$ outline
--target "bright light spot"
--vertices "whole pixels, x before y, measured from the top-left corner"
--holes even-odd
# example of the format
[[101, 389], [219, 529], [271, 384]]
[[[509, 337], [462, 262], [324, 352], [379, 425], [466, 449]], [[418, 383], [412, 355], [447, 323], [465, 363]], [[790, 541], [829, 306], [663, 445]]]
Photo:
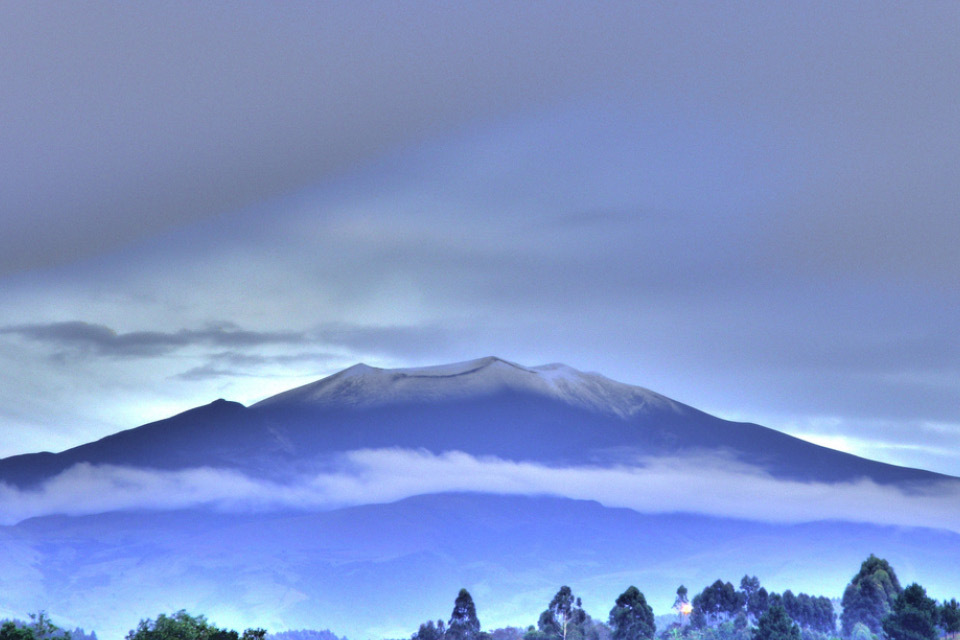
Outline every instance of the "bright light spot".
[[856, 455], [863, 455], [862, 449], [855, 440], [842, 435], [813, 433], [791, 432], [790, 434], [805, 441], [832, 449]]

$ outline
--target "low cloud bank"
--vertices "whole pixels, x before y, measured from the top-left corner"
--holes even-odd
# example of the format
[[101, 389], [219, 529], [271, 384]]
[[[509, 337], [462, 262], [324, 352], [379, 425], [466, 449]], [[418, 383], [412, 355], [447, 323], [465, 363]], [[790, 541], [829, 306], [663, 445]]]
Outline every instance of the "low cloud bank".
[[79, 515], [130, 509], [164, 510], [206, 506], [225, 511], [269, 510], [278, 508], [327, 509], [353, 505], [388, 502], [422, 494], [463, 491], [526, 495], [545, 495], [597, 501], [605, 505], [652, 513], [683, 512], [782, 523], [795, 523], [830, 519], [889, 525], [933, 527], [960, 533], [960, 481], [902, 488], [879, 485], [867, 480], [851, 483], [810, 483], [777, 479], [754, 467], [719, 456], [649, 459], [632, 466], [594, 467], [555, 467], [452, 452], [437, 455], [423, 450], [373, 449], [346, 452], [323, 472], [284, 484], [253, 478], [234, 470], [203, 468], [170, 471], [78, 464], [33, 490], [22, 490], [0, 483], [0, 524], [11, 525], [31, 517], [55, 514]]

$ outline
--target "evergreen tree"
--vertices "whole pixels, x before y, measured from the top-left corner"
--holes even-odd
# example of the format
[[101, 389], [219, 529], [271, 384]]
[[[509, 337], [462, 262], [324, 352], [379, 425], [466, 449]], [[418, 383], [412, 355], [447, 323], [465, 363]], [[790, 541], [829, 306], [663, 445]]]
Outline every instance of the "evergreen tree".
[[[733, 616], [744, 606], [745, 601], [743, 593], [737, 591], [732, 584], [718, 579], [694, 598], [693, 603], [694, 614], [702, 614], [706, 622], [713, 624]], [[696, 620], [701, 620], [699, 615]]]
[[450, 619], [448, 623], [445, 636], [446, 640], [477, 640], [480, 635], [480, 623], [477, 617], [474, 602], [467, 589], [463, 588], [458, 593]]
[[438, 620], [435, 625], [434, 621], [431, 620], [421, 624], [418, 630], [411, 638], [411, 640], [443, 640], [445, 632], [445, 626], [443, 620]]
[[261, 629], [247, 629], [241, 634], [234, 630], [222, 629], [211, 623], [202, 615], [193, 617], [182, 610], [170, 616], [161, 613], [155, 620], [141, 620], [137, 628], [127, 633], [126, 640], [264, 640], [267, 631]]
[[795, 624], [781, 605], [773, 605], [759, 618], [757, 628], [753, 631], [752, 640], [800, 640], [801, 636], [799, 626]]
[[754, 620], [758, 620], [761, 615], [768, 609], [770, 605], [768, 592], [765, 588], [761, 586], [753, 593], [749, 597], [746, 603], [746, 613]]
[[612, 628], [612, 640], [640, 640], [653, 638], [655, 631], [655, 623], [652, 609], [647, 603], [643, 594], [635, 586], [631, 586], [618, 597], [615, 604], [609, 615], [609, 623]]
[[862, 564], [860, 570], [846, 587], [842, 600], [843, 612], [841, 616], [842, 635], [850, 637], [854, 626], [859, 622], [865, 624], [873, 634], [881, 633], [881, 621], [891, 610], [893, 603], [902, 590], [895, 573], [888, 562], [871, 554]]
[[882, 620], [882, 627], [888, 638], [892, 640], [935, 640], [939, 637], [936, 629], [937, 617], [937, 606], [935, 601], [927, 596], [925, 589], [918, 584], [913, 583], [904, 590], [894, 603], [890, 614]]
[[825, 597], [814, 597], [804, 593], [795, 595], [788, 589], [782, 596], [781, 603], [789, 615], [801, 628], [828, 634], [834, 633], [836, 628], [836, 618], [831, 601]]
[[537, 624], [538, 639], [555, 640], [561, 638], [562, 634], [562, 630], [553, 611], [547, 609], [540, 614]]
[[557, 640], [582, 640], [585, 634], [584, 627], [588, 617], [583, 609], [580, 598], [575, 598], [569, 586], [563, 585], [550, 602], [547, 610], [542, 613], [538, 622], [538, 628], [545, 637]]
[[744, 575], [740, 582], [740, 591], [743, 595], [743, 599], [746, 611], [749, 613], [750, 603], [751, 600], [756, 598], [757, 594], [761, 588], [759, 579], [755, 576]]
[[946, 634], [951, 634], [960, 633], [960, 604], [956, 599], [952, 599], [948, 602], [944, 601], [940, 607], [938, 612], [939, 624]]

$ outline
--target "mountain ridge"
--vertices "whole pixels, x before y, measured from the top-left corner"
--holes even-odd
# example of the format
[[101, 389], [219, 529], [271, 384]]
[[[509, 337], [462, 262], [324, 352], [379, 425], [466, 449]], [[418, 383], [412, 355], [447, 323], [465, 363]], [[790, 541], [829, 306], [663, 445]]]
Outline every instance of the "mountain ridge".
[[340, 403], [368, 407], [427, 399], [438, 400], [488, 394], [504, 388], [521, 389], [558, 398], [590, 409], [612, 412], [624, 417], [648, 404], [667, 406], [679, 411], [682, 405], [648, 389], [615, 381], [596, 373], [585, 373], [560, 363], [528, 367], [494, 356], [443, 365], [390, 369], [375, 367], [360, 363], [317, 381], [275, 395], [253, 404], [251, 409], [286, 403], [319, 404]]
[[[414, 369], [382, 369], [361, 364], [249, 406], [222, 399], [55, 454], [28, 454], [0, 460], [0, 497], [19, 501], [19, 515], [0, 529], [6, 552], [0, 559], [0, 587], [1, 605], [20, 612], [49, 608], [113, 640], [147, 616], [183, 608], [198, 610], [231, 627], [330, 627], [353, 638], [407, 637], [421, 621], [446, 608], [459, 587], [472, 591], [485, 623], [527, 624], [562, 583], [571, 585], [593, 612], [603, 613], [627, 585], [638, 585], [661, 612], [669, 607], [678, 583], [700, 588], [720, 576], [731, 581], [749, 571], [770, 587], [838, 595], [861, 560], [871, 552], [889, 558], [902, 573], [945, 595], [956, 593], [960, 529], [954, 517], [957, 492], [943, 496], [943, 475], [884, 464], [814, 445], [763, 426], [723, 420], [650, 391], [556, 364], [528, 368], [495, 357]], [[286, 493], [295, 499], [261, 505], [257, 491]], [[894, 525], [869, 510], [874, 507], [897, 513]], [[120, 500], [104, 501], [99, 492], [121, 491]], [[624, 501], [622, 495], [652, 497], [648, 502]], [[180, 491], [192, 500], [167, 500]], [[319, 495], [328, 501], [297, 501]], [[940, 502], [927, 500], [939, 488]], [[850, 507], [869, 500], [868, 509]]]
[[689, 455], [700, 452], [722, 452], [775, 476], [800, 480], [849, 481], [866, 478], [882, 484], [933, 483], [951, 476], [877, 462], [810, 443], [757, 424], [726, 421], [646, 389], [559, 364], [526, 367], [494, 356], [450, 364], [402, 369], [385, 369], [359, 364], [247, 406], [222, 399], [58, 453], [25, 454], [0, 460], [0, 481], [19, 487], [35, 486], [78, 463], [121, 465], [157, 469], [208, 467], [243, 469], [245, 473], [284, 481], [315, 468], [337, 452], [374, 448], [422, 448], [437, 454], [450, 451], [549, 464], [608, 465], [667, 455]]

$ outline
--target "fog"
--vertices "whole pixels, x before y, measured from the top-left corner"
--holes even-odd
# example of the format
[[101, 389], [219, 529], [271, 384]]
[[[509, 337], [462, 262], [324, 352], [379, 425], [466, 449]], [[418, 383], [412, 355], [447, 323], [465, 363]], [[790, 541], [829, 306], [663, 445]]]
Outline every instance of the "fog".
[[84, 464], [74, 466], [35, 489], [23, 490], [0, 484], [1, 522], [10, 526], [28, 518], [54, 514], [80, 515], [130, 509], [167, 510], [207, 506], [225, 512], [284, 509], [330, 509], [354, 505], [390, 502], [417, 495], [447, 492], [480, 492], [517, 495], [545, 495], [596, 501], [608, 507], [623, 507], [650, 513], [685, 512], [779, 523], [839, 520], [887, 525], [940, 528], [960, 533], [960, 483], [952, 481], [903, 489], [878, 485], [869, 481], [834, 484], [782, 480], [720, 454], [639, 460], [635, 465], [560, 467], [471, 455], [456, 451], [435, 454], [422, 450], [390, 449], [363, 449], [344, 453], [319, 473], [285, 485], [254, 478], [233, 470], [200, 468], [170, 471]]

